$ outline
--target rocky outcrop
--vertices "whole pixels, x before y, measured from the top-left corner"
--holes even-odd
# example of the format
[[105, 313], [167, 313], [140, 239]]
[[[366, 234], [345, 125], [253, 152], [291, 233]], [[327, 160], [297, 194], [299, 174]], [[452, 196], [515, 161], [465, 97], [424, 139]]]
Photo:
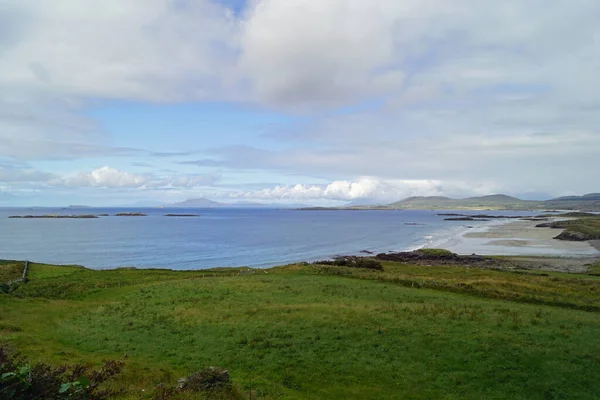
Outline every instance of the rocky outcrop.
[[20, 216], [16, 215], [10, 216], [7, 218], [26, 219], [79, 219], [98, 218], [98, 216], [89, 214], [85, 214], [83, 215], [26, 215]]
[[143, 216], [147, 216], [147, 214], [140, 212], [123, 212], [121, 213], [114, 214], [117, 216], [122, 217], [134, 217]]
[[449, 218], [446, 218], [443, 220], [448, 221], [491, 221], [488, 219], [481, 218], [467, 217], [453, 217]]
[[211, 366], [200, 370], [184, 378], [181, 378], [178, 382], [178, 389], [193, 392], [201, 392], [208, 391], [230, 385], [230, 376], [228, 370], [220, 367], [215, 367]]
[[475, 254], [469, 255], [460, 255], [447, 251], [436, 249], [423, 249], [409, 252], [383, 253], [377, 255], [376, 259], [383, 261], [401, 262], [414, 264], [439, 265], [468, 265], [482, 267], [499, 267], [504, 266], [504, 262], [500, 260]]

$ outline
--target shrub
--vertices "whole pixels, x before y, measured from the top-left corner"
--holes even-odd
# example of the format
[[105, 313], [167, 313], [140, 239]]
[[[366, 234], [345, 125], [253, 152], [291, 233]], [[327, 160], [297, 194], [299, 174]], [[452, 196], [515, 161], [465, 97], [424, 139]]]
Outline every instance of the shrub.
[[327, 260], [317, 261], [313, 264], [336, 266], [348, 267], [369, 269], [378, 270], [384, 270], [381, 262], [372, 258], [360, 257], [349, 256], [347, 257], [337, 257], [332, 260]]
[[15, 352], [11, 352], [4, 346], [0, 345], [0, 398], [4, 399], [25, 400], [58, 400], [69, 399], [80, 400], [92, 398], [96, 400], [109, 399], [124, 392], [119, 390], [101, 389], [101, 385], [121, 372], [124, 363], [120, 361], [106, 361], [99, 370], [91, 370], [88, 366], [80, 364], [62, 365], [55, 367], [45, 363], [29, 364], [26, 358]]
[[455, 253], [445, 249], [433, 248], [422, 248], [415, 251], [425, 256], [431, 257], [442, 258], [451, 258], [455, 257]]

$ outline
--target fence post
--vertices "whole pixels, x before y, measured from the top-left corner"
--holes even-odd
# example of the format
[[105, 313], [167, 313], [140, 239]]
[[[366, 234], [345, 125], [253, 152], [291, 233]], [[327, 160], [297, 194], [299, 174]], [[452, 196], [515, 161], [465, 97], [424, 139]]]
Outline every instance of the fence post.
[[29, 265], [29, 261], [27, 260], [26, 259], [23, 271], [22, 281], [25, 282], [27, 281], [27, 277]]

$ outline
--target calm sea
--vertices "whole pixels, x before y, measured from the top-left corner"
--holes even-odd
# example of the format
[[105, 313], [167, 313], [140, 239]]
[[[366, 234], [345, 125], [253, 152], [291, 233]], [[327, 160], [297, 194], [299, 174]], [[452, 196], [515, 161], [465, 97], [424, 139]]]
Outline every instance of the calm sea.
[[[450, 222], [430, 211], [308, 211], [277, 209], [139, 209], [92, 208], [86, 209], [10, 209], [0, 209], [0, 258], [63, 264], [78, 264], [93, 268], [112, 268], [126, 266], [146, 268], [198, 269], [229, 266], [267, 267], [300, 261], [312, 261], [342, 254], [358, 254], [363, 250], [378, 252], [409, 250], [443, 243], [467, 230], [466, 224], [477, 228], [486, 222]], [[112, 215], [95, 219], [8, 219], [9, 215], [38, 214], [98, 214], [107, 213]], [[145, 212], [147, 217], [115, 217], [116, 212]], [[168, 213], [196, 213], [198, 217], [164, 217]], [[501, 212], [506, 216], [515, 213]]]

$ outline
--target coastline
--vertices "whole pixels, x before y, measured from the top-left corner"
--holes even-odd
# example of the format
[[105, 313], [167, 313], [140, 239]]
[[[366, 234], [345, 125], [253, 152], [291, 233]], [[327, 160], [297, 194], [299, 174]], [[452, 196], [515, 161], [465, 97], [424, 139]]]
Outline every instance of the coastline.
[[[569, 241], [554, 239], [563, 230], [550, 228], [537, 228], [538, 221], [510, 220], [503, 221], [495, 221], [480, 227], [466, 230], [456, 237], [438, 245], [459, 254], [469, 254], [473, 253], [485, 255], [528, 256], [573, 257], [600, 257], [600, 241]], [[560, 218], [554, 218], [550, 221], [560, 220]]]

